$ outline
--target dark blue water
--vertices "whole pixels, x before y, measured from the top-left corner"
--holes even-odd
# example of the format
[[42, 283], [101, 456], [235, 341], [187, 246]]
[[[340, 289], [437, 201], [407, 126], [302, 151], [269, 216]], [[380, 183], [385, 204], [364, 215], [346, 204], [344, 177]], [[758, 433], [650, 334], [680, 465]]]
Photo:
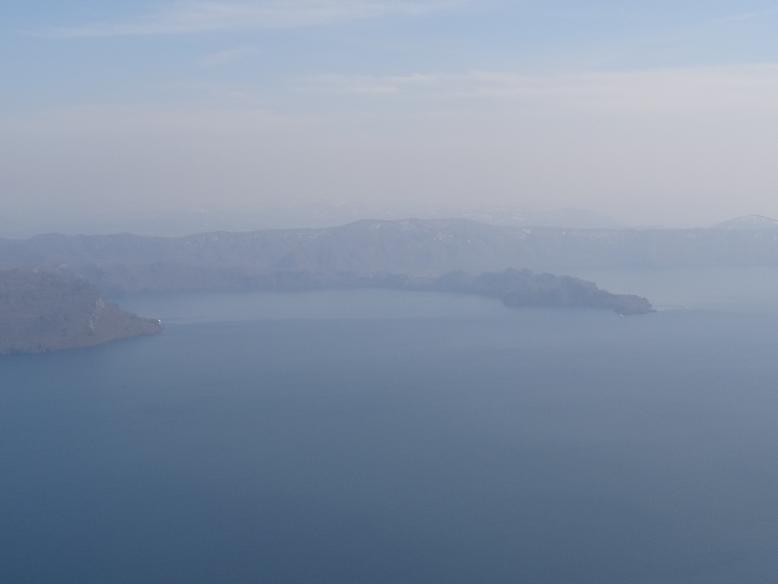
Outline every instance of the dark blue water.
[[778, 575], [778, 318], [748, 314], [681, 311], [624, 319], [605, 313], [509, 311], [486, 301], [431, 295], [354, 293], [275, 297], [223, 296], [136, 300], [134, 305], [169, 321], [164, 335], [80, 351], [0, 360], [0, 582], [17, 584], [228, 583], [410, 584], [419, 583], [765, 584]]

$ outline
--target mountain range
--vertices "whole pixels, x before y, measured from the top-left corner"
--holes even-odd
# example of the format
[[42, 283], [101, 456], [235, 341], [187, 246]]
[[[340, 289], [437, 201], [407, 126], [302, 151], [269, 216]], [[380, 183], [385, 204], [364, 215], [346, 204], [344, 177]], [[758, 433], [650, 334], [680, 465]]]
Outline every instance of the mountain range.
[[0, 239], [0, 268], [31, 267], [68, 270], [85, 278], [107, 292], [196, 289], [239, 288], [242, 282], [269, 272], [351, 273], [358, 274], [380, 273], [435, 276], [459, 269], [473, 274], [512, 268], [561, 273], [590, 269], [778, 266], [778, 227], [771, 221], [742, 218], [715, 228], [697, 229], [575, 229], [496, 226], [463, 219], [437, 220], [360, 221], [338, 227], [314, 229], [268, 230], [238, 233], [216, 232], [173, 238], [126, 235], [42, 235], [27, 239]]

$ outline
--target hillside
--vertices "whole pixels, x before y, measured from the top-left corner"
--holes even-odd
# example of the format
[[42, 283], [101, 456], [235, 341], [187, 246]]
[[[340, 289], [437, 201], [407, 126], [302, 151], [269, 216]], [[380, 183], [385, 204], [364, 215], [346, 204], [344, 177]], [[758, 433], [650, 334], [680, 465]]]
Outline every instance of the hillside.
[[527, 228], [488, 225], [466, 220], [406, 220], [402, 221], [362, 221], [343, 226], [324, 229], [271, 230], [241, 233], [214, 232], [178, 238], [144, 237], [124, 234], [99, 236], [44, 235], [24, 240], [0, 239], [0, 268], [29, 267], [66, 268], [96, 284], [105, 293], [151, 290], [237, 289], [268, 273], [281, 271], [323, 273], [347, 272], [360, 274], [383, 273], [434, 276], [456, 270], [477, 273], [515, 268], [559, 273], [593, 269], [778, 266], [778, 229], [670, 229], [630, 230]]
[[125, 312], [102, 298], [95, 287], [83, 280], [59, 274], [27, 270], [0, 271], [0, 353], [32, 353], [91, 346], [115, 340], [158, 333], [161, 326], [157, 320], [144, 319]]

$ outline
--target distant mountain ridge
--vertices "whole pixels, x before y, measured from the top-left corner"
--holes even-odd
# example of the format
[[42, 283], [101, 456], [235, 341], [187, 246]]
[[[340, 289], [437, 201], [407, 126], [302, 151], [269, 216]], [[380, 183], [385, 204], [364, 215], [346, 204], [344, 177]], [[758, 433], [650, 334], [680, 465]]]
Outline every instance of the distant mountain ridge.
[[556, 273], [591, 269], [778, 266], [778, 229], [587, 229], [525, 228], [488, 225], [469, 220], [410, 220], [390, 221], [364, 220], [334, 228], [277, 230], [238, 233], [216, 232], [176, 238], [146, 237], [125, 234], [85, 236], [43, 235], [24, 240], [0, 239], [0, 268], [33, 267], [69, 270], [98, 285], [102, 291], [124, 291], [239, 288], [241, 283], [271, 272], [349, 273], [364, 274], [379, 273], [435, 276], [458, 270], [470, 273], [495, 272], [513, 268]]
[[715, 225], [715, 229], [730, 230], [752, 230], [771, 229], [778, 228], [778, 220], [773, 218], [761, 215], [747, 215], [728, 220]]
[[542, 211], [530, 211], [509, 206], [505, 207], [487, 208], [471, 211], [461, 216], [475, 221], [493, 225], [498, 225], [518, 227], [543, 227], [567, 229], [616, 229], [625, 227], [610, 216], [585, 209], [570, 208]]

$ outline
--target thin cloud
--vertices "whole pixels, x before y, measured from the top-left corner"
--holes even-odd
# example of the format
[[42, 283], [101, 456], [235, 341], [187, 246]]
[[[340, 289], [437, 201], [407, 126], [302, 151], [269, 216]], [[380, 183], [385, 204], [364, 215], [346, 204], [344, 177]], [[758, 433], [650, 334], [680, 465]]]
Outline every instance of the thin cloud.
[[206, 67], [217, 67], [229, 65], [242, 61], [245, 59], [258, 55], [260, 51], [255, 47], [248, 46], [244, 47], [236, 47], [213, 52], [206, 55], [200, 60], [200, 64]]
[[690, 110], [778, 111], [778, 64], [751, 65], [667, 69], [636, 71], [553, 74], [527, 74], [512, 72], [479, 71], [456, 74], [417, 73], [404, 75], [368, 76], [319, 76], [308, 79], [300, 84], [301, 91], [369, 98], [426, 100], [435, 103], [462, 100], [494, 100], [543, 103], [575, 109], [684, 111]]
[[747, 11], [738, 13], [715, 19], [710, 23], [714, 24], [741, 23], [771, 17], [778, 15], [778, 8], [767, 8], [769, 9]]
[[68, 27], [58, 27], [43, 32], [47, 35], [62, 38], [93, 38], [127, 36], [178, 35], [242, 29], [263, 29], [312, 27], [391, 16], [415, 16], [452, 7], [470, 0], [290, 0], [196, 1], [189, 0], [179, 2], [130, 22], [100, 22]]

